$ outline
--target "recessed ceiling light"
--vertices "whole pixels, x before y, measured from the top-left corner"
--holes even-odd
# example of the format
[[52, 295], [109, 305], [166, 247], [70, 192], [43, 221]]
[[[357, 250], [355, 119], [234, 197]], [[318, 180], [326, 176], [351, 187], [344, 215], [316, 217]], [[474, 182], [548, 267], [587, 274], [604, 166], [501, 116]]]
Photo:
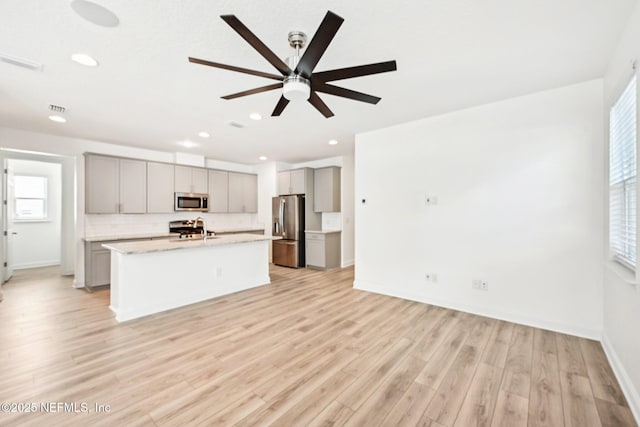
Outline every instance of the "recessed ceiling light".
[[86, 54], [82, 53], [74, 53], [76, 54], [72, 54], [71, 59], [75, 62], [82, 65], [91, 67], [95, 67], [98, 65], [98, 61]]
[[338, 141], [334, 139], [331, 140], [330, 139], [328, 143], [331, 145], [337, 145], [338, 143]]
[[50, 115], [49, 118], [52, 121], [59, 123], [64, 123], [67, 121], [64, 117], [57, 115]]
[[119, 19], [113, 12], [102, 6], [92, 2], [84, 0], [73, 0], [71, 3], [71, 8], [81, 17], [97, 25], [108, 27], [116, 27], [119, 23]]
[[198, 144], [189, 140], [185, 140], [183, 141], [179, 141], [177, 144], [187, 148], [192, 148], [198, 146]]
[[263, 161], [269, 159], [265, 156], [261, 156], [260, 155], [259, 160]]
[[209, 138], [210, 136], [210, 134], [208, 132], [202, 131], [198, 133], [198, 136], [202, 138]]
[[258, 113], [254, 112], [249, 115], [249, 116], [252, 120], [256, 120], [257, 121], [262, 119], [262, 116]]

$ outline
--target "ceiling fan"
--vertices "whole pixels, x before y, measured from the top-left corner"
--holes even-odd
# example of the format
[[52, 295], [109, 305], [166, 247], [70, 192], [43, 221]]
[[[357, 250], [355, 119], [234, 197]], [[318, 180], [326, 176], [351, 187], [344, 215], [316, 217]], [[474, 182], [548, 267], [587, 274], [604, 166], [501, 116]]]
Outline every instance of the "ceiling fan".
[[333, 85], [327, 82], [393, 71], [397, 69], [396, 60], [318, 72], [314, 73], [314, 69], [345, 19], [328, 11], [315, 34], [301, 57], [300, 50], [306, 46], [307, 35], [300, 31], [293, 31], [288, 34], [289, 45], [295, 49], [295, 54], [283, 61], [278, 57], [234, 15], [222, 15], [221, 18], [230, 26], [270, 63], [279, 71], [281, 75], [273, 74], [189, 57], [189, 62], [263, 77], [280, 81], [272, 84], [221, 97], [227, 100], [277, 89], [282, 88], [282, 94], [271, 116], [279, 116], [291, 100], [307, 100], [321, 113], [327, 118], [335, 115], [320, 98], [316, 92], [325, 93], [371, 104], [377, 104], [381, 98]]

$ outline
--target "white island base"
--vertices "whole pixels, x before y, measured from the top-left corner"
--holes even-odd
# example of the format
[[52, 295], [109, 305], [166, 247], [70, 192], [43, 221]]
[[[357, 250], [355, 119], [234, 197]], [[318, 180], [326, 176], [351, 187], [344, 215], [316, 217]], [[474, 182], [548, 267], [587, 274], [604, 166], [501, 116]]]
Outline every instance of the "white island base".
[[270, 283], [269, 270], [269, 248], [271, 237], [248, 235], [227, 236], [204, 241], [187, 242], [163, 241], [137, 242], [103, 245], [111, 251], [111, 300], [110, 307], [116, 314], [116, 320], [122, 322], [243, 290]]

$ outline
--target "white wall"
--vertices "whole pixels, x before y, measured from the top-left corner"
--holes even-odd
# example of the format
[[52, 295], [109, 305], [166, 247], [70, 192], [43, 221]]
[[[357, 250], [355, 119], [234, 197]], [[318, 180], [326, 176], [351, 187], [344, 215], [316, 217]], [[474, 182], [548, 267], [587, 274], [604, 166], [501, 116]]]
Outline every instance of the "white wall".
[[61, 264], [61, 213], [62, 177], [60, 164], [28, 160], [8, 159], [8, 173], [9, 181], [13, 181], [13, 176], [21, 175], [46, 177], [48, 181], [47, 196], [47, 221], [15, 221], [15, 194], [11, 194], [7, 205], [8, 219], [10, 231], [17, 233], [11, 236], [8, 257], [8, 261], [14, 269], [21, 269]]
[[[589, 82], [512, 99], [376, 131], [357, 135], [355, 152], [356, 288], [440, 305], [587, 337], [599, 337], [602, 325], [601, 311], [603, 198], [602, 80]], [[489, 291], [472, 290], [472, 279], [488, 280]], [[425, 195], [438, 196], [438, 205], [425, 206]], [[437, 283], [425, 282], [425, 272], [437, 274]]]
[[[603, 345], [636, 418], [640, 423], [640, 334], [637, 329], [640, 324], [640, 272], [636, 271], [635, 275], [623, 268], [617, 268], [608, 255], [608, 229], [604, 227], [605, 242], [604, 246], [605, 258], [603, 328]], [[638, 5], [630, 18], [623, 36], [611, 60], [604, 79], [604, 120], [608, 130], [608, 113], [610, 107], [634, 73], [640, 82], [640, 73], [631, 68], [632, 61], [637, 60], [640, 67], [640, 5]], [[602, 175], [605, 188], [608, 184], [608, 172]], [[637, 123], [640, 123], [640, 109], [638, 109]], [[608, 171], [608, 158], [603, 163]], [[608, 206], [608, 198], [605, 197], [604, 207]], [[608, 147], [608, 133], [605, 134]], [[638, 96], [640, 100], [640, 90]]]

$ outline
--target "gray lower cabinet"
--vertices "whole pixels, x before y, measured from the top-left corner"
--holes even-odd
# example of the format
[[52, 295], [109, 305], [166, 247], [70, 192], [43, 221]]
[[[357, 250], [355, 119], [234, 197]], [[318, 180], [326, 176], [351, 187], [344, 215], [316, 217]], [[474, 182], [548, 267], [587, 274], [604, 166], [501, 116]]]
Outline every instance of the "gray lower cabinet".
[[[136, 241], [155, 240], [156, 238], [141, 238], [137, 239], [117, 240], [111, 241], [85, 242], [85, 287], [91, 288], [110, 284], [111, 251], [102, 247], [102, 244], [131, 242]], [[157, 237], [165, 239], [170, 237]]]
[[326, 269], [340, 267], [341, 251], [340, 232], [326, 233], [305, 232], [306, 238], [306, 265], [310, 268]]

